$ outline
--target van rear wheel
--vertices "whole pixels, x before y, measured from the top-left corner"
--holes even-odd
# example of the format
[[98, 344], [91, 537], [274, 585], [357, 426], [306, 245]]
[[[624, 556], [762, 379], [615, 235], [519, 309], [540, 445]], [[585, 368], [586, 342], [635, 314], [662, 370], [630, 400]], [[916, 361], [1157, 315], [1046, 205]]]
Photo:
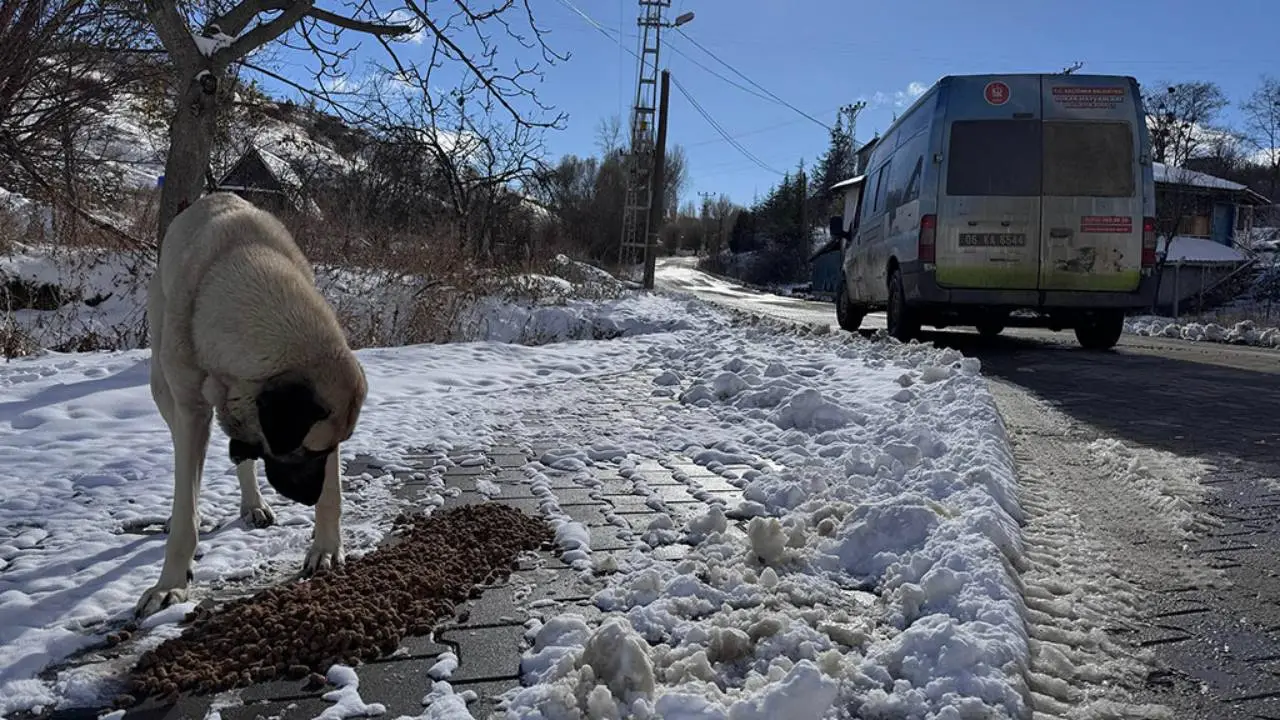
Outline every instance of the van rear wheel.
[[1088, 350], [1108, 350], [1115, 346], [1123, 332], [1124, 322], [1124, 314], [1119, 311], [1106, 311], [1097, 313], [1083, 319], [1077, 323], [1074, 330], [1078, 341], [1082, 347]]
[[836, 309], [837, 321], [840, 328], [849, 332], [857, 331], [865, 317], [866, 311], [850, 302], [844, 274], [841, 272], [836, 301]]
[[912, 308], [907, 304], [900, 270], [894, 268], [889, 279], [889, 297], [887, 313], [887, 330], [890, 335], [902, 342], [906, 342], [918, 335], [921, 327], [921, 322]]

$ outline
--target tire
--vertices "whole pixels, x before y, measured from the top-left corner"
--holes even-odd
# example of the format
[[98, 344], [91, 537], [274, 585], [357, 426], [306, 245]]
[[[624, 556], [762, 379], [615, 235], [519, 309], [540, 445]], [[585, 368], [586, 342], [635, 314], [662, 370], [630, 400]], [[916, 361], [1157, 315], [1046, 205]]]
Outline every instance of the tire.
[[840, 277], [836, 300], [836, 314], [839, 327], [847, 332], [855, 332], [859, 329], [866, 314], [864, 310], [853, 305], [848, 299], [844, 273]]
[[1096, 351], [1109, 350], [1115, 346], [1123, 333], [1124, 321], [1124, 316], [1122, 312], [1114, 311], [1107, 311], [1098, 313], [1078, 323], [1074, 330], [1078, 341], [1084, 349]]
[[985, 339], [992, 339], [998, 336], [1004, 331], [1005, 327], [1003, 324], [995, 322], [985, 322], [976, 324], [976, 329], [979, 335]]
[[894, 268], [889, 279], [889, 299], [887, 313], [887, 330], [890, 335], [902, 342], [907, 342], [919, 334], [921, 325], [918, 317], [912, 308], [907, 304], [900, 270]]

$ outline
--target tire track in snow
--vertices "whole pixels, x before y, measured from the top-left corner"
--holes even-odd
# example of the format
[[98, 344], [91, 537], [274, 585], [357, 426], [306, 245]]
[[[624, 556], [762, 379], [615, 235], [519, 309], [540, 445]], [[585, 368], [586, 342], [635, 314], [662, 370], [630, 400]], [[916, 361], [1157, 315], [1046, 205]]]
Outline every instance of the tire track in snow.
[[1193, 507], [1201, 492], [1197, 479], [1204, 470], [1203, 464], [1152, 450], [1135, 450], [1103, 439], [1017, 387], [993, 380], [990, 385], [1004, 419], [1018, 466], [1027, 525], [1023, 528], [1027, 565], [1022, 569], [1032, 660], [1029, 678], [1036, 718], [1174, 720], [1169, 707], [1139, 701], [1153, 663], [1151, 654], [1130, 642], [1144, 630], [1143, 610], [1152, 591], [1213, 579], [1212, 571], [1180, 550], [1185, 537], [1206, 521]]

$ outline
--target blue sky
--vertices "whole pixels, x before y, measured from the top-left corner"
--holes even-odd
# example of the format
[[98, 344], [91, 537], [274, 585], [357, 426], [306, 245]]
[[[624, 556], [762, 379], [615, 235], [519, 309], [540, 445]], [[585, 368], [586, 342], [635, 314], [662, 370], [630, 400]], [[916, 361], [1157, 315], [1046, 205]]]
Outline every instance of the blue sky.
[[[870, 2], [855, 0], [673, 0], [671, 16], [691, 9], [697, 16], [684, 31], [763, 88], [828, 124], [834, 121], [837, 107], [861, 98], [870, 103], [858, 122], [859, 141], [886, 127], [913, 96], [944, 74], [1057, 71], [1077, 60], [1085, 63], [1081, 72], [1132, 75], [1145, 85], [1187, 81], [1217, 81], [1233, 104], [1224, 119], [1240, 126], [1238, 106], [1257, 85], [1261, 74], [1280, 75], [1280, 53], [1274, 37], [1280, 25], [1280, 3], [1275, 0], [1071, 0], [906, 0]], [[571, 0], [572, 4], [610, 30], [624, 29], [625, 51], [559, 0], [530, 0], [554, 50], [572, 52], [572, 58], [549, 69], [538, 89], [541, 99], [569, 113], [568, 128], [547, 134], [552, 155], [595, 153], [597, 123], [612, 114], [626, 118], [634, 90], [637, 3], [633, 0]], [[792, 170], [802, 157], [810, 164], [825, 148], [828, 131], [785, 107], [754, 97], [701, 69], [678, 51], [734, 80], [741, 80], [676, 33], [667, 32], [663, 63], [718, 123], [766, 165], [779, 171]], [[780, 176], [753, 163], [721, 138], [673, 86], [668, 142], [685, 146], [690, 167], [684, 197], [693, 200], [699, 192], [724, 193], [744, 205], [765, 192]]]

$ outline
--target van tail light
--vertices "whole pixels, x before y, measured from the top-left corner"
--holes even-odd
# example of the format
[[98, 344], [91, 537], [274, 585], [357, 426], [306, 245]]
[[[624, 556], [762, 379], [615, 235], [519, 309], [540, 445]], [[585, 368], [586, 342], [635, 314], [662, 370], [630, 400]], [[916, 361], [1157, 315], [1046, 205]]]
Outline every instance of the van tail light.
[[1143, 217], [1143, 223], [1141, 264], [1144, 269], [1156, 266], [1156, 220], [1152, 217]]
[[936, 214], [926, 214], [921, 217], [918, 241], [918, 257], [921, 263], [934, 263], [936, 259]]

